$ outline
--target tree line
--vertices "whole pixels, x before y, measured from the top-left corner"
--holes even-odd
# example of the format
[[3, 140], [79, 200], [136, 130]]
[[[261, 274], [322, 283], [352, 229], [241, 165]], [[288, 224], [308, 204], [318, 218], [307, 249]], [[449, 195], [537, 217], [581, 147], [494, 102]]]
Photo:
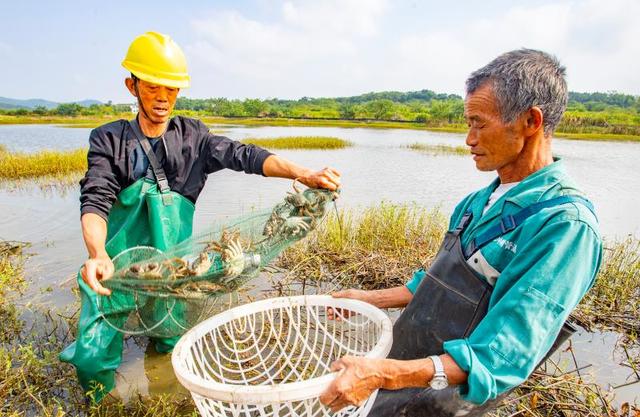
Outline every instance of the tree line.
[[[178, 98], [175, 109], [179, 113], [200, 116], [290, 118], [401, 121], [440, 125], [465, 124], [463, 98], [454, 94], [436, 93], [430, 90], [408, 92], [398, 92], [394, 91], [366, 93], [358, 96], [330, 98], [312, 98], [306, 97], [296, 100], [246, 98], [245, 100], [221, 98], [196, 99], [184, 97]], [[568, 108], [562, 123], [562, 128], [568, 131], [580, 131], [584, 126], [608, 128], [612, 126], [640, 125], [640, 97], [613, 92], [579, 93], [570, 91]], [[33, 109], [3, 110], [3, 114], [43, 116], [96, 116], [113, 115], [132, 111], [130, 104], [114, 104], [110, 102], [105, 104], [96, 104], [86, 107], [73, 103], [62, 104], [50, 110], [44, 107], [37, 107]]]

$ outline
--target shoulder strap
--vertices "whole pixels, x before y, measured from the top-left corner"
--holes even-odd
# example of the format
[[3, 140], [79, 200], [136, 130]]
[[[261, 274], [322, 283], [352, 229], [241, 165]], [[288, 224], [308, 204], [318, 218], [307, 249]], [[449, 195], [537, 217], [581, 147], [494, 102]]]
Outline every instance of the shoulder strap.
[[172, 204], [172, 196], [169, 194], [170, 190], [169, 184], [164, 170], [158, 160], [147, 137], [143, 134], [139, 125], [136, 119], [134, 119], [129, 121], [130, 126], [148, 159], [156, 180], [159, 189], [161, 193], [164, 205], [168, 205]]
[[544, 209], [568, 203], [577, 203], [582, 204], [588, 208], [595, 216], [595, 211], [592, 203], [587, 199], [577, 196], [562, 196], [539, 202], [534, 204], [521, 210], [514, 215], [505, 215], [500, 218], [500, 223], [490, 228], [485, 232], [474, 238], [463, 250], [465, 258], [469, 258], [474, 253], [493, 240], [513, 230], [523, 223], [526, 219]]

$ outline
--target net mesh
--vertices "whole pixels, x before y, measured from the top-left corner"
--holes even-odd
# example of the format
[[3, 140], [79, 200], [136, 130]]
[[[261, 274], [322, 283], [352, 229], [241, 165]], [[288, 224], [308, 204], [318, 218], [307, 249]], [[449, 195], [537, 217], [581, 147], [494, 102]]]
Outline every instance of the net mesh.
[[290, 245], [303, 238], [318, 225], [336, 196], [335, 192], [317, 189], [299, 190], [294, 184], [294, 192], [289, 192], [283, 200], [271, 209], [212, 224], [204, 231], [163, 252], [153, 247], [141, 246], [131, 248], [113, 257], [115, 273], [110, 279], [103, 281], [103, 285], [112, 290], [111, 296], [98, 296], [98, 308], [109, 325], [124, 333], [165, 338], [178, 336], [213, 313], [217, 301], [224, 295], [232, 292], [259, 274], [260, 270]]

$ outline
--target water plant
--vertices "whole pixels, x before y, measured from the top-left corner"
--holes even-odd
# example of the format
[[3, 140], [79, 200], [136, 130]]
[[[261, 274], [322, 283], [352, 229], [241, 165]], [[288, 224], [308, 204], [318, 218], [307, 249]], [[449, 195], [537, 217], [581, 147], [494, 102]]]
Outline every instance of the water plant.
[[441, 144], [432, 144], [418, 143], [414, 143], [405, 147], [409, 149], [434, 155], [456, 155], [467, 156], [470, 154], [469, 147], [465, 146], [453, 146]]
[[5, 150], [0, 150], [0, 180], [14, 180], [31, 179], [43, 177], [49, 177], [55, 179], [60, 179], [68, 177], [71, 175], [85, 172], [87, 168], [87, 149], [80, 149], [68, 151], [42, 151], [30, 154], [26, 153], [13, 152], [9, 152]]
[[335, 149], [339, 149], [351, 146], [352, 144], [345, 140], [335, 137], [313, 136], [285, 136], [287, 137], [264, 138], [249, 138], [241, 140], [243, 143], [256, 145], [270, 149], [318, 149], [322, 150]]

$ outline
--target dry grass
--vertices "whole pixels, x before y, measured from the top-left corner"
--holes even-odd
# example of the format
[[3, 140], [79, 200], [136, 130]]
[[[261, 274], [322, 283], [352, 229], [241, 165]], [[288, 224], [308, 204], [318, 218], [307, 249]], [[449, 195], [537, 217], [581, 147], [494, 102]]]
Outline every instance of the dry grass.
[[31, 154], [6, 152], [8, 151], [0, 149], [0, 180], [10, 181], [41, 178], [64, 179], [74, 175], [85, 172], [87, 168], [87, 153], [86, 149], [81, 149], [69, 151], [43, 151]]
[[456, 146], [444, 145], [440, 144], [436, 145], [420, 143], [413, 143], [415, 144], [408, 145], [407, 148], [417, 151], [433, 155], [452, 155], [469, 156], [470, 154], [468, 146]]
[[414, 205], [396, 205], [384, 202], [358, 213], [344, 210], [338, 215], [330, 215], [327, 220], [316, 233], [285, 251], [279, 261], [279, 265], [289, 270], [288, 277], [311, 283], [329, 282], [338, 287], [356, 287], [366, 289], [379, 289], [403, 284], [412, 271], [422, 266], [427, 266], [437, 251], [445, 230], [446, 218], [437, 210], [429, 212]]

